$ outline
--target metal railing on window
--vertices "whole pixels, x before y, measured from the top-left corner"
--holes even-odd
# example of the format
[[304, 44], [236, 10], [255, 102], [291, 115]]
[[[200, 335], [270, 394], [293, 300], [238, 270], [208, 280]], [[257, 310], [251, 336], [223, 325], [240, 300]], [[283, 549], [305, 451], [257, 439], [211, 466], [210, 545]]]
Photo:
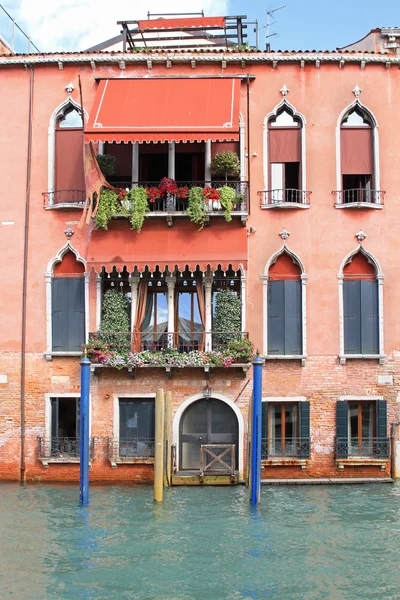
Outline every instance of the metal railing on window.
[[[206, 193], [207, 187], [217, 190], [225, 185], [235, 190], [236, 195], [232, 211], [233, 214], [238, 213], [248, 212], [248, 182], [244, 181], [214, 181], [210, 182], [200, 181], [176, 181], [178, 189], [176, 193], [168, 193], [162, 194], [159, 189], [160, 181], [142, 181], [134, 182], [126, 180], [111, 182], [114, 187], [124, 189], [128, 191], [134, 187], [140, 186], [146, 188], [149, 194], [149, 211], [155, 213], [185, 212], [188, 207], [188, 195], [191, 188], [196, 187], [201, 187], [205, 192], [204, 198], [207, 206], [208, 212], [217, 214], [225, 212], [219, 201], [208, 197]], [[122, 202], [131, 202], [122, 198]]]
[[[50, 437], [52, 438], [38, 437], [39, 451], [39, 458], [47, 459], [80, 458], [80, 442], [79, 438], [65, 437]], [[94, 458], [94, 438], [90, 438], [90, 450], [89, 448], [90, 458]]]
[[336, 458], [371, 458], [380, 459], [389, 458], [390, 454], [390, 441], [389, 437], [373, 438], [374, 437], [356, 438], [340, 437], [336, 439]]
[[310, 201], [311, 191], [292, 189], [273, 189], [271, 190], [264, 190], [259, 192], [261, 199], [261, 206], [270, 206], [288, 204], [309, 205]]
[[131, 458], [139, 458], [154, 457], [155, 453], [155, 442], [154, 438], [149, 438], [134, 437], [130, 438], [122, 438], [118, 439], [108, 438], [108, 459]]
[[344, 204], [342, 205], [351, 204], [375, 204], [384, 205], [384, 197], [386, 192], [382, 190], [372, 190], [360, 188], [356, 188], [354, 189], [339, 190], [333, 192], [336, 196], [337, 200], [337, 204]]
[[56, 190], [43, 193], [44, 203], [45, 206], [55, 206], [63, 204], [69, 204], [84, 205], [86, 197], [86, 194], [85, 190], [69, 189], [64, 190]]
[[291, 438], [288, 437], [284, 438], [276, 438], [270, 439], [266, 438], [262, 438], [261, 451], [261, 459], [286, 458], [306, 459], [310, 457], [310, 438], [297, 438], [299, 437]]

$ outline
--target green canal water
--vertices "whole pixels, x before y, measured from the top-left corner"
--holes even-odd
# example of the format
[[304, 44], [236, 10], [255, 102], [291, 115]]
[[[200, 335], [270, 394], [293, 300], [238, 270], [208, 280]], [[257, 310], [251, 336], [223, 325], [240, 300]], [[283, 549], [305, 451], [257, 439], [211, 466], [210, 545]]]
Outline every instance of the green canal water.
[[0, 488], [0, 599], [14, 598], [19, 600], [132, 599], [204, 600], [281, 599], [400, 599], [400, 485], [283, 486], [263, 488], [261, 508], [250, 508], [248, 490], [243, 487], [215, 488], [176, 488], [166, 491], [164, 505], [154, 505], [151, 487], [91, 487], [91, 505], [85, 509], [78, 506], [78, 488], [70, 486], [25, 486], [4, 483]]

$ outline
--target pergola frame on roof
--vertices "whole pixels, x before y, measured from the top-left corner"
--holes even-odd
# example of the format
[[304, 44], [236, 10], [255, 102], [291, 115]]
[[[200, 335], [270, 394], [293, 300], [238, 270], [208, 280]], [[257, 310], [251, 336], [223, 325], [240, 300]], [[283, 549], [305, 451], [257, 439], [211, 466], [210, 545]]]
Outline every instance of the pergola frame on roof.
[[[192, 40], [208, 40], [213, 43], [223, 43], [227, 48], [231, 45], [242, 45], [247, 35], [244, 31], [248, 26], [242, 21], [247, 18], [245, 14], [236, 16], [229, 16], [223, 17], [224, 22], [224, 26], [214, 25], [210, 25], [174, 27], [165, 27], [140, 28], [140, 20], [124, 21], [118, 21], [117, 24], [122, 26], [123, 47], [123, 51], [134, 50], [135, 46], [139, 46], [143, 45], [147, 48], [147, 43], [157, 41], [153, 34], [161, 34], [160, 42], [168, 41], [168, 48], [173, 48], [183, 46], [178, 42]], [[169, 36], [170, 33], [181, 33], [184, 35]], [[192, 13], [187, 13], [199, 19], [199, 16]], [[137, 36], [139, 33], [140, 37], [134, 40], [133, 36]], [[160, 18], [160, 24], [164, 23]], [[177, 42], [176, 45], [169, 42]]]

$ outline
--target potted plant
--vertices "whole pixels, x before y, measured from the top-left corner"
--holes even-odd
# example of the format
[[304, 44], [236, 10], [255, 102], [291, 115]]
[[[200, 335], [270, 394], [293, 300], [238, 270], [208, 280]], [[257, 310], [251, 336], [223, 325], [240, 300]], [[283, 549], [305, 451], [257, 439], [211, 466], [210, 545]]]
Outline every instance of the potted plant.
[[211, 165], [211, 170], [214, 175], [218, 176], [223, 175], [225, 178], [225, 182], [227, 182], [229, 176], [238, 176], [240, 172], [240, 163], [238, 155], [234, 152], [230, 151], [225, 151], [216, 154], [212, 160]]
[[206, 186], [203, 190], [203, 195], [204, 199], [207, 204], [208, 210], [221, 210], [220, 195], [218, 190], [210, 186]]
[[95, 218], [95, 227], [98, 228], [108, 229], [108, 223], [110, 219], [121, 211], [121, 202], [117, 193], [112, 190], [108, 189], [102, 189], [100, 196], [99, 203]]

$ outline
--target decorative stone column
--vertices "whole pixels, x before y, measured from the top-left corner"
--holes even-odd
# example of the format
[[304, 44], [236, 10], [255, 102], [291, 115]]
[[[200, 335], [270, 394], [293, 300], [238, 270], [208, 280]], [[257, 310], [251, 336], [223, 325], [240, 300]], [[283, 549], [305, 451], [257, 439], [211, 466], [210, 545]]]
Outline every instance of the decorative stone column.
[[168, 177], [174, 179], [175, 179], [175, 142], [172, 142], [168, 144]]
[[136, 318], [137, 309], [138, 293], [138, 289], [140, 280], [140, 276], [129, 275], [129, 282], [131, 289], [131, 332], [133, 332]]
[[207, 273], [204, 278], [205, 298], [205, 328], [206, 332], [205, 337], [205, 351], [212, 351], [212, 293], [213, 273]]
[[101, 319], [101, 309], [102, 287], [102, 278], [100, 274], [96, 272], [96, 331], [98, 331], [100, 327]]
[[205, 143], [205, 182], [210, 184], [211, 180], [211, 140], [207, 140]]
[[47, 271], [45, 274], [46, 302], [46, 359], [51, 361], [52, 345], [52, 287], [53, 273]]
[[84, 291], [85, 313], [85, 343], [88, 343], [89, 337], [89, 321], [90, 311], [89, 307], [90, 301], [90, 282], [91, 272], [84, 272]]
[[133, 142], [132, 145], [132, 182], [133, 184], [137, 184], [139, 180], [139, 142]]
[[168, 291], [168, 347], [173, 347], [174, 343], [174, 335], [175, 331], [174, 322], [174, 307], [175, 289], [176, 277], [173, 275], [167, 275], [166, 280]]

